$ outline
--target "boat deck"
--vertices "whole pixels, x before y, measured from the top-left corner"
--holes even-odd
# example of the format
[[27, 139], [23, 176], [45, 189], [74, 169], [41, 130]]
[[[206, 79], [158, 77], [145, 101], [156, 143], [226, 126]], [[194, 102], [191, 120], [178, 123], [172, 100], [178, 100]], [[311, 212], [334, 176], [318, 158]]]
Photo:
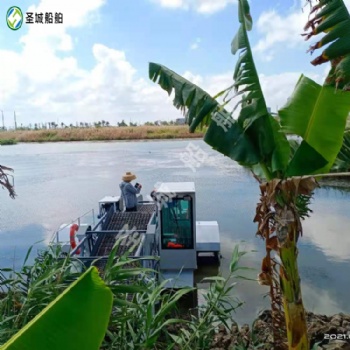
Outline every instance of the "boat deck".
[[[120, 240], [118, 248], [116, 252], [116, 257], [119, 257], [129, 251], [129, 255], [135, 256], [136, 252], [147, 229], [147, 226], [154, 212], [155, 208], [155, 204], [147, 204], [143, 205], [140, 205], [137, 212], [114, 212], [106, 224], [104, 231], [111, 231], [111, 233], [104, 233], [98, 245], [98, 249], [94, 255], [99, 256], [108, 256], [115, 244], [117, 240]], [[104, 268], [106, 261], [100, 260], [96, 265], [100, 268]]]

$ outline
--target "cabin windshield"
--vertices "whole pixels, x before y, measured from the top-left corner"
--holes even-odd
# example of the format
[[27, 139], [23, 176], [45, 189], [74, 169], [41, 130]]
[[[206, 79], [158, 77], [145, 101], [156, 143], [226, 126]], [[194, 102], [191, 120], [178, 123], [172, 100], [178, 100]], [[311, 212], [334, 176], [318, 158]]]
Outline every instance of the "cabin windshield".
[[194, 245], [193, 228], [193, 217], [192, 199], [190, 196], [183, 198], [174, 198], [161, 208], [161, 233], [162, 249], [193, 249]]

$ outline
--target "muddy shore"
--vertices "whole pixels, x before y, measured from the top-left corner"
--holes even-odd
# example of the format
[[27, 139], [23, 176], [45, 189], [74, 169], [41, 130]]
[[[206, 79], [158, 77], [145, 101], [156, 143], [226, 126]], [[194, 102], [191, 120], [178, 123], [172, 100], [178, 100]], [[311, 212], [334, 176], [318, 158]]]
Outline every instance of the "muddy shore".
[[[336, 314], [332, 316], [319, 315], [307, 312], [308, 334], [310, 341], [310, 349], [329, 350], [350, 350], [350, 315], [346, 315], [342, 313]], [[215, 335], [211, 350], [226, 350], [235, 349], [239, 343], [244, 343], [247, 349], [255, 349], [256, 345], [260, 345], [259, 349], [270, 350], [277, 350], [274, 345], [271, 324], [271, 311], [264, 311], [254, 323], [253, 330], [246, 323], [240, 329], [234, 325], [229, 333], [223, 326], [219, 326], [219, 331]], [[339, 339], [331, 339], [336, 337]]]

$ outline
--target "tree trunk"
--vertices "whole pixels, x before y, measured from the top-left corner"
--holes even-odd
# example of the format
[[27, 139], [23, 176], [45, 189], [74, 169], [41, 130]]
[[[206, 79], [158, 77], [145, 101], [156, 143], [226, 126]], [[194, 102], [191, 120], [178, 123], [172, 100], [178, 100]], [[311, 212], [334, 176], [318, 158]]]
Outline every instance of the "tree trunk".
[[309, 350], [309, 343], [307, 333], [307, 326], [305, 312], [302, 299], [297, 261], [298, 250], [296, 245], [298, 238], [300, 229], [299, 228], [300, 222], [296, 216], [297, 214], [286, 206], [280, 213], [280, 222], [277, 228], [277, 235], [279, 242], [279, 251], [282, 264], [280, 268], [280, 280], [286, 324], [288, 343], [289, 350]]

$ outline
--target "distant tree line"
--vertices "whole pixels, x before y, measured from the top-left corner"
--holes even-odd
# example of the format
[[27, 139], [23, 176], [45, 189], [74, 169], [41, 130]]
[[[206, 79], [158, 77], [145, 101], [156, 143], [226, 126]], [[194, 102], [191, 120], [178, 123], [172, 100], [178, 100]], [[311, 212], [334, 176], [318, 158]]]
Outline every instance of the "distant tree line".
[[1, 127], [0, 130], [8, 130], [12, 129], [21, 130], [39, 130], [56, 129], [89, 128], [117, 127], [135, 127], [144, 125], [147, 126], [161, 126], [180, 125], [184, 123], [178, 121], [178, 120], [165, 121], [159, 120], [152, 122], [148, 121], [142, 124], [135, 122], [135, 123], [130, 121], [128, 124], [124, 119], [120, 122], [117, 122], [116, 125], [113, 125], [108, 121], [103, 120], [91, 123], [92, 122], [76, 122], [75, 124], [71, 123], [69, 124], [52, 122], [34, 123], [30, 123], [26, 125], [21, 124], [15, 128], [11, 127]]

